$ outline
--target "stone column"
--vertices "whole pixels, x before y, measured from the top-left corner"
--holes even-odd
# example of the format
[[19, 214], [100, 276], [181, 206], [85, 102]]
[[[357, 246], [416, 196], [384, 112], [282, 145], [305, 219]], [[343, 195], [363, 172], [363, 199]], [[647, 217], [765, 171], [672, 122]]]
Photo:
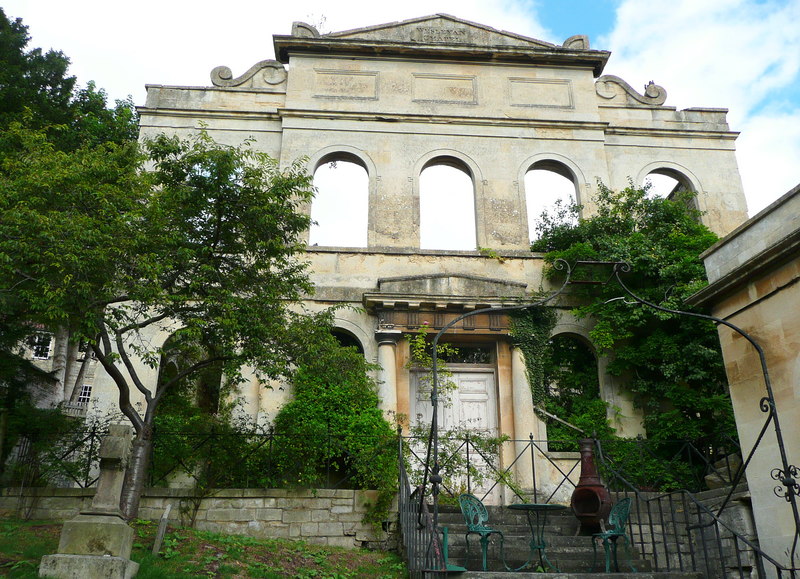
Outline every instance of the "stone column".
[[378, 374], [378, 385], [379, 405], [387, 416], [397, 414], [397, 392], [396, 345], [402, 334], [399, 330], [379, 328], [375, 334], [378, 345], [378, 363], [380, 367]]
[[523, 489], [533, 491], [534, 483], [532, 474], [531, 449], [526, 447], [530, 441], [529, 437], [532, 433], [535, 440], [539, 438], [539, 421], [534, 412], [531, 391], [528, 381], [523, 353], [519, 347], [513, 347], [511, 354], [512, 384], [512, 392], [513, 404], [515, 452], [516, 456], [522, 455], [515, 465], [515, 475], [518, 482]]

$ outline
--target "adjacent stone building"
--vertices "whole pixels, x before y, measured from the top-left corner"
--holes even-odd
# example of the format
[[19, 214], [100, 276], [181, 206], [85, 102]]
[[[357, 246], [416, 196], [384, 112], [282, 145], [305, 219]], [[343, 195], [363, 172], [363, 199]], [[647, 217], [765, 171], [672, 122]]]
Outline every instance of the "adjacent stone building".
[[[655, 173], [674, 177], [678, 186], [694, 190], [706, 223], [719, 234], [727, 234], [746, 218], [746, 208], [734, 152], [735, 133], [728, 128], [725, 109], [692, 108], [680, 111], [665, 105], [666, 91], [651, 82], [640, 93], [619, 77], [603, 74], [610, 52], [591, 49], [587, 37], [574, 36], [556, 45], [442, 14], [323, 35], [307, 24], [295, 23], [290, 35], [274, 36], [275, 60], [262, 60], [238, 77], [224, 66], [213, 69], [210, 87], [149, 86], [146, 105], [140, 108], [142, 138], [164, 132], [187, 136], [203, 125], [215, 140], [236, 145], [250, 138], [254, 146], [287, 164], [304, 156], [312, 173], [335, 164], [354, 166], [364, 175], [363, 195], [341, 198], [356, 242], [311, 241], [307, 254], [317, 292], [307, 300], [310, 308], [350, 305], [337, 315], [338, 332], [381, 366], [378, 376], [383, 409], [415, 419], [430, 414], [425, 388], [408, 365], [409, 351], [405, 334], [425, 325], [436, 330], [461, 313], [528, 297], [542, 287], [542, 256], [531, 252], [527, 205], [538, 192], [525, 190], [526, 176], [531, 170], [547, 170], [569, 180], [585, 215], [593, 213], [598, 180], [615, 190]], [[452, 367], [457, 388], [451, 404], [442, 410], [444, 426], [465, 424], [522, 439], [547, 437], [533, 410], [521, 354], [510, 345], [505, 316], [488, 314], [468, 318], [447, 335], [469, 355]], [[423, 172], [438, 167], [456, 170], [468, 183], [468, 199], [458, 214], [448, 206], [426, 216]], [[603, 371], [608, 360], [598, 359], [601, 394], [616, 410], [615, 424], [623, 435], [639, 435], [642, 424], [623, 387]], [[240, 392], [247, 412], [260, 421], [270, 421], [291, 392], [265, 389], [254, 377]], [[114, 406], [117, 396], [111, 380], [98, 375], [93, 396], [99, 408]], [[564, 309], [555, 330], [588, 341], [588, 322], [573, 320]], [[466, 234], [468, 245], [454, 250], [447, 242], [455, 234]], [[155, 384], [156, 370], [142, 373]], [[528, 466], [517, 474], [530, 478]]]
[[[779, 199], [702, 254], [710, 285], [693, 297], [692, 303], [710, 307], [714, 315], [735, 325], [747, 332], [763, 349], [774, 395], [775, 405], [789, 464], [796, 468], [800, 459], [800, 408], [797, 385], [800, 381], [800, 308], [800, 212], [800, 185]], [[797, 530], [793, 510], [784, 497], [787, 489], [780, 481], [787, 474], [796, 479], [797, 473], [784, 473], [774, 425], [770, 422], [746, 472], [752, 497], [753, 509], [760, 544], [767, 554], [790, 567], [789, 554]], [[729, 328], [719, 325], [719, 332], [740, 441], [744, 453], [751, 452], [769, 416], [761, 399], [768, 395], [757, 350], [744, 338]]]

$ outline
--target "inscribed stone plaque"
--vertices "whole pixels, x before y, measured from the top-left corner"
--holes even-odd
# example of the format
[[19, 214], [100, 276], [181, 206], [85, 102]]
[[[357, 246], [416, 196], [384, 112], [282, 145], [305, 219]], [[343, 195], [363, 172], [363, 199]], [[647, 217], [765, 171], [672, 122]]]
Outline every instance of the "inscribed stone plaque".
[[423, 43], [436, 43], [457, 44], [472, 43], [470, 31], [463, 28], [457, 29], [426, 26], [419, 26], [412, 32], [412, 40]]
[[564, 79], [509, 78], [510, 105], [517, 106], [559, 108], [574, 109], [574, 105], [571, 81]]
[[358, 100], [378, 100], [378, 72], [367, 71], [327, 70], [315, 69], [315, 98], [353, 99]]
[[421, 102], [455, 103], [464, 104], [477, 104], [476, 91], [476, 77], [472, 76], [421, 74], [414, 74], [414, 101]]

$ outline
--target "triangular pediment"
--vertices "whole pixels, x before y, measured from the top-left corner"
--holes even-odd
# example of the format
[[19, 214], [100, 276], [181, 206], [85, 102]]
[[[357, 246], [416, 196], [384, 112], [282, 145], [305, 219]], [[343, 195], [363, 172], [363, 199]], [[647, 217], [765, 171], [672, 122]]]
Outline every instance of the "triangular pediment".
[[322, 38], [355, 39], [368, 41], [452, 45], [492, 46], [552, 49], [553, 44], [517, 34], [499, 30], [445, 14], [438, 14], [407, 20], [321, 35]]
[[273, 37], [276, 59], [283, 63], [289, 63], [290, 54], [309, 54], [390, 58], [443, 59], [476, 62], [509, 62], [535, 65], [592, 67], [595, 75], [600, 75], [610, 53], [603, 51], [590, 50], [587, 37], [579, 35], [568, 38], [562, 45], [556, 45], [518, 34], [501, 30], [445, 14], [437, 14], [407, 20], [324, 34], [309, 24], [298, 22], [293, 23], [292, 35], [277, 35]]

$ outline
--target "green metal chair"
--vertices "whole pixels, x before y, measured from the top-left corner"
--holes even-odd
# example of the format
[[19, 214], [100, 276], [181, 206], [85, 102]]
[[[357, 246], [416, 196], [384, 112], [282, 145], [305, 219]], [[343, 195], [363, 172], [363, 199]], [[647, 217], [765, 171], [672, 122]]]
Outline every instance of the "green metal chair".
[[469, 560], [469, 534], [478, 534], [480, 537], [480, 541], [482, 552], [482, 570], [487, 572], [487, 555], [490, 538], [492, 534], [498, 535], [500, 539], [501, 559], [503, 556], [503, 546], [504, 536], [501, 531], [488, 526], [488, 514], [486, 509], [482, 502], [476, 496], [469, 494], [463, 494], [459, 496], [459, 503], [461, 511], [464, 517], [467, 528], [467, 532], [465, 536], [466, 546], [466, 559], [465, 566], [468, 566]]
[[617, 556], [617, 541], [622, 537], [628, 558], [628, 564], [634, 573], [638, 572], [631, 562], [630, 547], [630, 542], [627, 537], [626, 526], [630, 512], [631, 504], [631, 498], [624, 498], [617, 502], [610, 511], [607, 526], [601, 521], [602, 532], [591, 535], [594, 555], [592, 568], [594, 572], [597, 558], [597, 543], [602, 540], [605, 556], [605, 572], [609, 574], [612, 556], [614, 563], [615, 571], [620, 572]]

